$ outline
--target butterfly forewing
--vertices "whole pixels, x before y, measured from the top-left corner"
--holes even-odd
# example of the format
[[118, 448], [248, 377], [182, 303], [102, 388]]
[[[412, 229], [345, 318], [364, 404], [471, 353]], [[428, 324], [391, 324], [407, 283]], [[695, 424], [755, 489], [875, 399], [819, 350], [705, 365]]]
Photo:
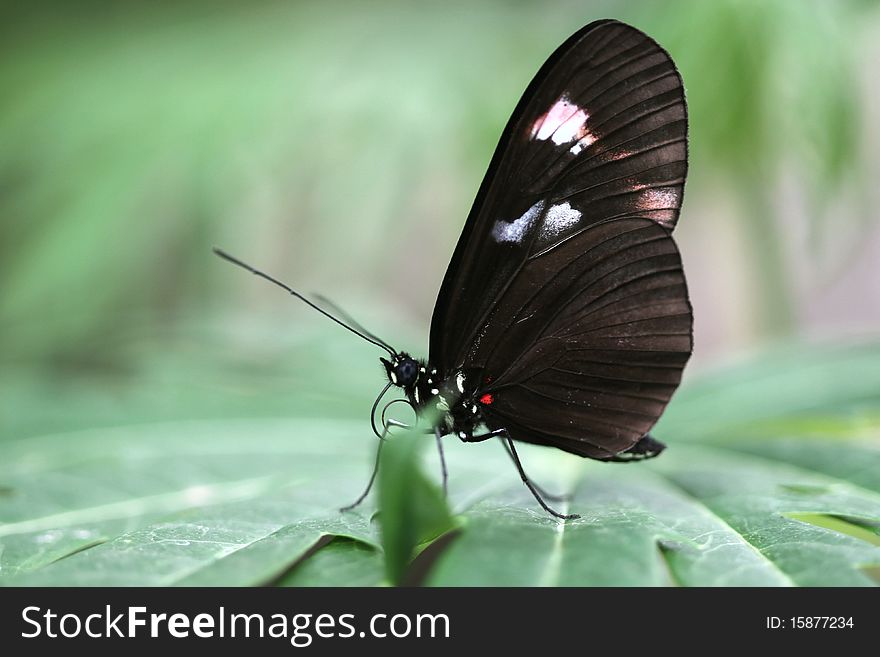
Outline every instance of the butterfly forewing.
[[554, 53], [529, 86], [506, 127], [465, 226], [439, 294], [432, 323], [431, 359], [447, 377], [457, 370], [480, 373], [481, 414], [490, 429], [506, 429], [515, 440], [545, 444], [593, 458], [609, 458], [632, 447], [656, 422], [678, 385], [692, 348], [692, 315], [679, 255], [671, 236], [680, 209], [687, 166], [687, 115], [681, 79], [667, 53], [642, 32], [614, 21], [599, 21], [578, 32]]
[[[468, 365], [479, 365], [479, 344], [490, 342], [485, 335], [498, 329], [491, 320], [499, 305], [511, 304], [537, 285], [521, 272], [534, 256], [547, 254], [591, 226], [609, 219], [642, 216], [672, 229], [679, 213], [686, 170], [686, 110], [681, 80], [669, 56], [654, 41], [639, 31], [615, 21], [600, 21], [578, 32], [554, 53], [529, 86], [506, 127], [458, 243], [435, 306], [431, 330], [431, 359], [447, 372]], [[529, 271], [546, 269], [564, 276], [566, 259], [555, 255]]]

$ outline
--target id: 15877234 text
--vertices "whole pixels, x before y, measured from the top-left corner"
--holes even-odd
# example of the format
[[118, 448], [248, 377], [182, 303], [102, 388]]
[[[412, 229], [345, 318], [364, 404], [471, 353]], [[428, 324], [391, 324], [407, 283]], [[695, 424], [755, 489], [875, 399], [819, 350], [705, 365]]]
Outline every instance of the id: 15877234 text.
[[766, 629], [852, 629], [854, 625], [853, 617], [835, 616], [793, 616], [789, 617], [767, 616], [765, 623]]

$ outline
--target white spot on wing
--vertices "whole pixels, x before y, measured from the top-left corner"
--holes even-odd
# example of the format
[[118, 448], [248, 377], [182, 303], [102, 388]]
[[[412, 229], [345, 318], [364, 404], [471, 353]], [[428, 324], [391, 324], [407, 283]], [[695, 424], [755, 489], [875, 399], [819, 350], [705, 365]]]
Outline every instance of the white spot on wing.
[[[544, 114], [535, 121], [531, 130], [531, 138], [541, 140], [551, 139], [555, 144], [560, 145], [583, 139], [590, 134], [585, 125], [590, 115], [584, 109], [573, 103], [563, 96]], [[593, 138], [585, 147], [596, 140]]]
[[544, 207], [544, 200], [537, 202], [531, 207], [520, 217], [513, 222], [509, 222], [501, 220], [496, 222], [491, 233], [497, 242], [509, 242], [520, 243], [535, 221], [540, 215]]
[[571, 206], [569, 202], [551, 206], [546, 215], [542, 229], [543, 237], [552, 237], [559, 234], [568, 227], [576, 223], [581, 218], [582, 213]]
[[465, 377], [462, 372], [458, 372], [456, 376], [456, 385], [460, 393], [464, 393], [464, 387]]
[[586, 113], [579, 109], [566, 121], [555, 130], [551, 137], [552, 141], [557, 145], [566, 144], [581, 137], [585, 129], [585, 124], [588, 117]]
[[569, 149], [572, 154], [575, 155], [579, 154], [581, 151], [588, 147], [596, 141], [597, 137], [585, 129], [586, 135], [578, 141]]

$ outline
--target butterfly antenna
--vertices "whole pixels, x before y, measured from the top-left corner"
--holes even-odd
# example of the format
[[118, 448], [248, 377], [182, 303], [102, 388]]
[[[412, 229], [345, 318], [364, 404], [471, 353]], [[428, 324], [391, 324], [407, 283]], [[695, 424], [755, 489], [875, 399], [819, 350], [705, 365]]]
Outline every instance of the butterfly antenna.
[[381, 400], [385, 395], [388, 390], [394, 383], [390, 382], [385, 386], [376, 399], [373, 404], [370, 415], [371, 426], [374, 433], [380, 440], [385, 440], [384, 436], [388, 429], [386, 426], [382, 433], [379, 432], [376, 426], [376, 410]]
[[397, 355], [394, 349], [368, 332], [363, 332], [341, 320], [323, 309], [284, 283], [230, 255], [221, 249], [214, 247], [213, 252], [218, 256], [250, 272], [255, 275], [265, 279], [284, 289], [292, 295], [308, 305], [344, 328], [365, 340], [385, 350], [393, 357]]
[[329, 299], [320, 294], [314, 294], [313, 297], [321, 304], [330, 308], [336, 315], [340, 317], [350, 326], [356, 329], [362, 334], [372, 339], [377, 343], [385, 347], [390, 353], [394, 353], [393, 348], [386, 342], [365, 328], [347, 312]]

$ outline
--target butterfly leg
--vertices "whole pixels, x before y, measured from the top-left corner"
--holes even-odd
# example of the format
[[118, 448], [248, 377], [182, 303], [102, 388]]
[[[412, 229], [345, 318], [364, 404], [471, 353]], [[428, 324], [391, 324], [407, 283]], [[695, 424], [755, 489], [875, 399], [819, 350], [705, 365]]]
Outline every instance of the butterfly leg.
[[482, 442], [494, 437], [503, 437], [507, 436], [507, 430], [502, 428], [490, 431], [483, 434], [475, 435], [462, 433], [459, 437], [463, 441], [461, 442], [472, 443]]
[[610, 462], [630, 462], [644, 460], [658, 456], [666, 447], [665, 444], [646, 434], [631, 448], [612, 457], [604, 460]]
[[434, 433], [441, 466], [443, 491], [444, 497], [447, 497], [447, 485], [448, 473], [442, 443], [442, 435], [439, 427], [434, 427]]
[[[517, 464], [517, 458], [508, 446], [506, 441], [507, 437], [507, 433], [506, 429], [502, 428], [474, 436], [472, 435], [462, 438], [463, 442], [474, 443], [484, 441], [494, 437], [498, 437], [505, 450], [513, 461]], [[544, 498], [554, 501], [567, 501], [571, 499], [571, 495], [561, 495], [551, 494], [529, 479], [535, 490]]]
[[[548, 492], [536, 483], [532, 481], [534, 487], [543, 498], [558, 502], [571, 500], [572, 495], [562, 494], [563, 495], [552, 494]], [[516, 459], [507, 444], [506, 440], [502, 437], [500, 441], [510, 458], [516, 463]]]
[[555, 517], [562, 519], [576, 519], [581, 517], [577, 514], [561, 514], [550, 507], [544, 500], [534, 485], [525, 473], [511, 438], [507, 435], [504, 439], [509, 450], [511, 456], [523, 482], [528, 488], [543, 509]]
[[385, 431], [384, 431], [378, 444], [373, 470], [366, 488], [356, 501], [349, 505], [340, 508], [340, 512], [346, 512], [356, 507], [362, 503], [369, 493], [375, 481], [379, 467], [381, 451], [385, 443], [384, 436], [387, 432], [387, 426]]

